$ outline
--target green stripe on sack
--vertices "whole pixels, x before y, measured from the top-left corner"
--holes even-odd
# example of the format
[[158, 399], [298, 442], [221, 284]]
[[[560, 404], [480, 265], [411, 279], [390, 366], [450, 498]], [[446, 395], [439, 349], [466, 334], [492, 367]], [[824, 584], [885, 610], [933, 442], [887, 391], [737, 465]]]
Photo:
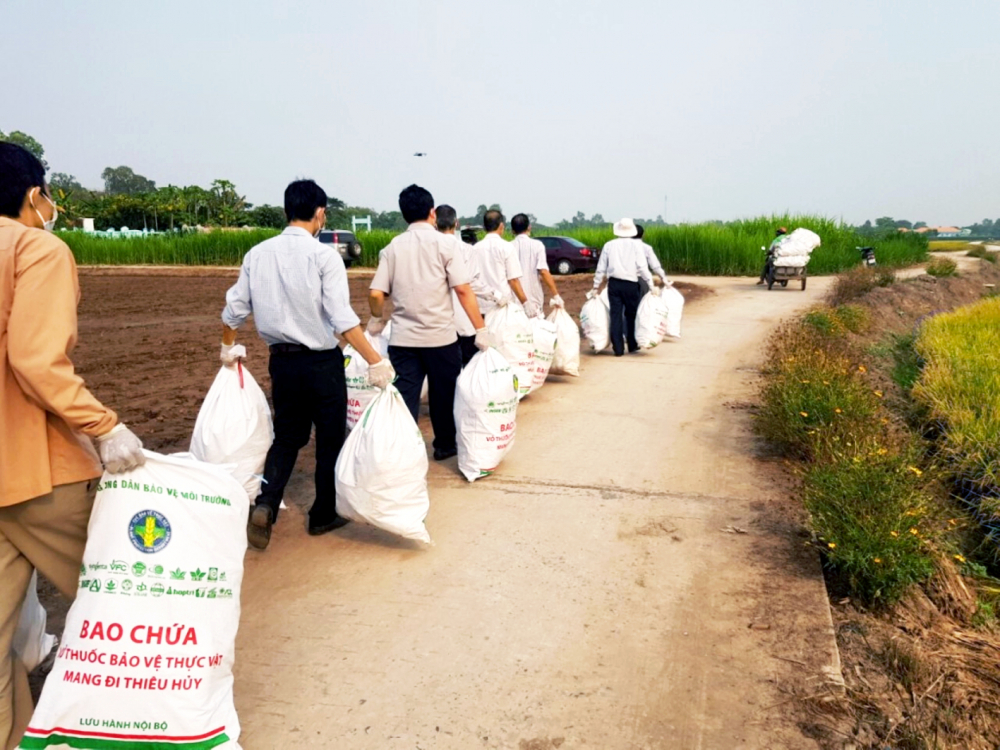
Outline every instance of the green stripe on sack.
[[37, 750], [61, 745], [82, 750], [208, 750], [229, 741], [228, 735], [224, 733], [211, 738], [190, 742], [173, 742], [158, 740], [145, 741], [140, 739], [114, 739], [90, 737], [80, 737], [55, 733], [42, 737], [25, 736], [18, 747], [22, 750]]

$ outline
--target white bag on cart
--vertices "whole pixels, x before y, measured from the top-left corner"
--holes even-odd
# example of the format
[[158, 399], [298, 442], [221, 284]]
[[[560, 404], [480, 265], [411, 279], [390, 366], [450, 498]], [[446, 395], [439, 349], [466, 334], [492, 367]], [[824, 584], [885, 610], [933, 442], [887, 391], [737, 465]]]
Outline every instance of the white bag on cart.
[[336, 463], [336, 504], [338, 515], [373, 526], [397, 535], [430, 544], [431, 539], [423, 523], [430, 508], [427, 481], [428, 461], [423, 437], [397, 389], [390, 385], [373, 399], [346, 440]]
[[572, 317], [562, 308], [554, 308], [546, 320], [556, 325], [557, 337], [557, 343], [550, 371], [553, 374], [579, 376], [580, 352], [580, 331]]
[[678, 290], [671, 286], [663, 288], [661, 295], [661, 299], [665, 306], [667, 315], [666, 320], [666, 336], [677, 338], [681, 338], [681, 321], [683, 313], [684, 301], [684, 297]]
[[534, 374], [534, 346], [532, 326], [522, 307], [514, 301], [497, 308], [486, 314], [485, 323], [489, 333], [490, 343], [499, 353], [505, 357], [516, 377], [516, 386], [518, 390], [518, 397], [522, 398], [530, 392]]
[[462, 371], [457, 384], [454, 411], [457, 432], [458, 468], [470, 482], [493, 473], [496, 468], [512, 447], [514, 442], [518, 398], [515, 377], [505, 357], [492, 347], [477, 353]]
[[146, 452], [146, 465], [122, 474], [105, 474], [99, 485], [89, 524], [77, 596], [68, 613], [61, 645], [20, 748], [129, 748], [160, 747], [239, 748], [240, 726], [233, 700], [233, 667], [239, 616], [249, 502], [244, 488], [225, 468], [191, 459]]
[[[368, 384], [367, 376], [369, 367], [368, 362], [348, 343], [343, 350], [345, 365], [345, 376], [348, 398], [347, 418], [346, 422], [348, 430], [352, 430], [361, 417], [368, 405], [375, 397], [379, 393], [380, 389]], [[373, 337], [365, 331], [364, 336], [381, 357], [388, 358], [388, 345], [391, 328], [390, 321], [378, 336]]]
[[644, 349], [652, 348], [659, 344], [665, 337], [667, 328], [667, 309], [665, 304], [658, 294], [649, 291], [642, 299], [637, 310], [635, 326], [635, 334], [636, 340], [640, 347]]
[[585, 302], [580, 314], [580, 321], [584, 336], [588, 341], [592, 350], [599, 353], [610, 346], [610, 317], [609, 308], [598, 296]]
[[37, 590], [37, 571], [32, 574], [21, 610], [21, 614], [15, 632], [12, 647], [29, 673], [43, 662], [52, 650], [56, 642], [55, 636], [46, 633], [47, 619], [46, 611], [39, 601]]
[[198, 460], [214, 464], [231, 466], [233, 475], [244, 487], [251, 502], [259, 495], [266, 456], [273, 441], [273, 429], [270, 409], [265, 395], [248, 370], [239, 361], [235, 367], [222, 367], [207, 394], [196, 419], [189, 452]]
[[534, 352], [534, 372], [530, 392], [534, 392], [544, 384], [551, 368], [558, 345], [558, 335], [556, 325], [542, 318], [534, 318], [530, 320], [533, 330]]

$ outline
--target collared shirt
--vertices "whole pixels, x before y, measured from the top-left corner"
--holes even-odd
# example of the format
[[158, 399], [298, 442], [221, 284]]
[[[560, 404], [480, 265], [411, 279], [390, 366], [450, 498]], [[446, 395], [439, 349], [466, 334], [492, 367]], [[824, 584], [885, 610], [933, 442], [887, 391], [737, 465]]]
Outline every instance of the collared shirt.
[[[475, 258], [474, 246], [461, 240], [457, 235], [452, 235], [469, 273], [469, 285], [475, 295], [479, 297], [490, 293], [482, 280]], [[456, 293], [452, 291], [455, 319], [458, 335], [465, 337], [475, 335], [475, 328], [461, 304]]]
[[281, 343], [301, 344], [313, 350], [329, 350], [339, 345], [335, 334], [345, 332], [361, 323], [351, 307], [347, 275], [342, 259], [335, 250], [321, 243], [304, 229], [297, 227], [287, 227], [282, 233], [253, 247], [244, 258], [237, 283], [228, 290], [221, 320], [231, 328], [238, 328], [252, 312], [259, 336], [269, 345]]
[[441, 233], [428, 222], [416, 222], [409, 225], [407, 231], [395, 237], [380, 253], [378, 268], [370, 288], [390, 295], [393, 303], [390, 345], [427, 348], [445, 346], [458, 340], [451, 288], [469, 283], [469, 276], [459, 244], [452, 236]]
[[510, 297], [512, 293], [508, 281], [522, 277], [522, 270], [517, 251], [512, 244], [497, 234], [491, 233], [474, 246], [475, 256], [481, 278], [487, 290], [479, 299], [481, 311], [484, 315], [497, 306], [492, 294], [497, 294], [503, 297]]
[[544, 302], [544, 292], [538, 271], [548, 270], [548, 266], [546, 249], [541, 241], [533, 239], [528, 234], [522, 234], [515, 237], [513, 244], [517, 250], [520, 264], [524, 273], [521, 283], [528, 300], [533, 303], [539, 311], [543, 310]]
[[633, 238], [617, 238], [605, 244], [602, 251], [595, 274], [594, 288], [598, 288], [605, 277], [634, 282], [641, 278], [652, 287], [652, 279], [641, 243]]
[[666, 275], [660, 262], [654, 250], [649, 244], [639, 240], [639, 242], [643, 248], [648, 266], [652, 273], [666, 280]]
[[70, 356], [77, 339], [77, 309], [79, 290], [76, 266], [70, 249], [55, 234], [28, 227], [8, 217], [0, 217], [0, 359], [4, 360], [0, 375], [0, 508], [48, 494], [56, 486], [89, 480], [101, 476], [102, 467], [89, 437], [103, 435], [118, 423], [115, 413], [101, 404], [86, 388], [81, 377], [76, 374]]

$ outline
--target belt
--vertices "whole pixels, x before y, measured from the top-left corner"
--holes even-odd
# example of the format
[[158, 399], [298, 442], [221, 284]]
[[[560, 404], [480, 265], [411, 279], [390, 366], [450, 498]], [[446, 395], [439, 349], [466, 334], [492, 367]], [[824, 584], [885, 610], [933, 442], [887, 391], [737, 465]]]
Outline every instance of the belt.
[[286, 343], [277, 343], [279, 344], [270, 345], [268, 350], [272, 353], [294, 353], [311, 351], [309, 347], [300, 344]]

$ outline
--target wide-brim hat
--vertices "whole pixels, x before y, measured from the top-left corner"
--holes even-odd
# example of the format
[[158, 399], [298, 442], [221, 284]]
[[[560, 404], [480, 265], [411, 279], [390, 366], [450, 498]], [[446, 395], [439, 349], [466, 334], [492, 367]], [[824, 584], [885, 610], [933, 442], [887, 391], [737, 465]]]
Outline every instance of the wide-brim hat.
[[623, 218], [614, 224], [613, 231], [617, 237], [626, 238], [634, 238], [637, 234], [637, 229], [634, 221], [630, 218]]

